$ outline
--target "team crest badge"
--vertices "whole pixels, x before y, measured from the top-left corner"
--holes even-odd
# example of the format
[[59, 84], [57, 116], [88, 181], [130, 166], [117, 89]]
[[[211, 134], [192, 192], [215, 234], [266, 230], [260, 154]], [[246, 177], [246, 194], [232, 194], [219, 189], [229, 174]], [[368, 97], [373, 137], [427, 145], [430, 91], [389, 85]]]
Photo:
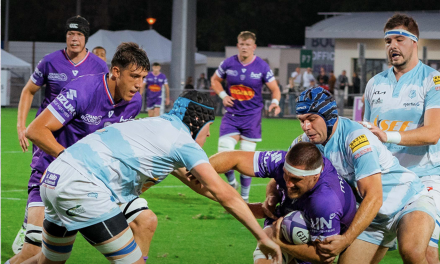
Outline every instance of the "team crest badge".
[[242, 80], [244, 80], [246, 76], [243, 74], [244, 75], [240, 75], [240, 80], [244, 81]]
[[411, 90], [409, 94], [409, 96], [411, 99], [415, 97], [416, 97], [416, 91], [415, 90]]
[[73, 76], [77, 76], [78, 72], [78, 70], [72, 70], [72, 73], [75, 75]]
[[108, 112], [108, 117], [110, 118], [114, 113], [114, 111], [112, 110]]
[[245, 73], [246, 71], [246, 69], [242, 69], [242, 73]]

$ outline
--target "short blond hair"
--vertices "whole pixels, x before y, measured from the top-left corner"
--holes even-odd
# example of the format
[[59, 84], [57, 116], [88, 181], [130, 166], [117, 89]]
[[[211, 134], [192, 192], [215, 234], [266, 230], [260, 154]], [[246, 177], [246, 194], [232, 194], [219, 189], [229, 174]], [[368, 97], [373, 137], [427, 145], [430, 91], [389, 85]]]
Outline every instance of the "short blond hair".
[[238, 40], [241, 39], [245, 40], [250, 39], [254, 40], [255, 43], [256, 41], [256, 35], [253, 33], [249, 31], [244, 31], [240, 32], [240, 33], [237, 38]]

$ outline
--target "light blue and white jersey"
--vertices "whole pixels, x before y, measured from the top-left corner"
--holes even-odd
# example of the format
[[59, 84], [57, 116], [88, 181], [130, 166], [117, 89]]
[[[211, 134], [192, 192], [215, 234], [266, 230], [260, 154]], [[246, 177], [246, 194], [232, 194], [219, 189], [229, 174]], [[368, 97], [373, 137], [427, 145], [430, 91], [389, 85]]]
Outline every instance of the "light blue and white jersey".
[[[364, 120], [373, 123], [384, 131], [406, 131], [418, 128], [424, 126], [424, 114], [426, 110], [440, 108], [440, 72], [420, 62], [419, 62], [415, 68], [401, 76], [397, 83], [394, 72], [393, 67], [373, 77], [367, 84], [365, 94], [365, 111]], [[440, 174], [440, 140], [436, 145], [414, 146], [409, 147], [389, 143], [385, 143], [386, 147], [397, 157], [401, 165], [409, 169], [414, 172], [420, 177]]]
[[191, 136], [189, 130], [177, 116], [165, 114], [159, 117], [140, 119], [112, 125], [99, 130], [82, 139], [67, 149], [59, 158], [68, 163], [91, 181], [101, 181], [110, 189], [117, 202], [124, 203], [131, 201], [150, 187], [161, 182], [169, 173], [178, 168], [185, 167], [189, 170], [202, 163], [210, 163], [207, 155]]
[[[325, 146], [321, 145], [316, 145], [326, 158], [330, 160], [340, 176], [342, 176], [357, 193], [361, 199], [362, 197], [357, 188], [357, 181], [377, 173], [382, 173], [381, 177], [383, 192], [383, 204], [378, 213], [376, 220], [388, 218], [394, 215], [410, 202], [414, 201], [423, 193], [427, 193], [420, 180], [414, 173], [400, 165], [398, 160], [391, 153], [378, 139], [375, 135], [358, 123], [339, 116], [336, 131]], [[300, 142], [310, 142], [309, 138], [304, 133], [294, 140], [291, 147]]]

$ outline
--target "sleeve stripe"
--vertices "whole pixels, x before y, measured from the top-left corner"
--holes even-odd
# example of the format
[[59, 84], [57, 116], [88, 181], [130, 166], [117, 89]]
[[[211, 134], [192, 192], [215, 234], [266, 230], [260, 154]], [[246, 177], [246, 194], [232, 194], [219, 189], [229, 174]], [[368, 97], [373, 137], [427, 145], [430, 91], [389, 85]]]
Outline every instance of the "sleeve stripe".
[[258, 173], [259, 171], [259, 165], [258, 160], [259, 162], [259, 156], [261, 152], [260, 151], [256, 151], [254, 155], [253, 161], [254, 173]]
[[267, 82], [268, 83], [273, 82], [271, 81], [275, 81], [275, 77], [270, 78]]
[[196, 162], [196, 164], [195, 162], [191, 168], [187, 168], [189, 171], [196, 167], [197, 166], [201, 164], [207, 163], [210, 164], [209, 161], [205, 160], [200, 160]]
[[56, 117], [58, 121], [60, 121], [64, 126], [65, 120], [56, 110], [55, 110], [51, 104], [46, 108]]
[[223, 78], [220, 74], [218, 69], [217, 68], [216, 73], [218, 77], [223, 79]]

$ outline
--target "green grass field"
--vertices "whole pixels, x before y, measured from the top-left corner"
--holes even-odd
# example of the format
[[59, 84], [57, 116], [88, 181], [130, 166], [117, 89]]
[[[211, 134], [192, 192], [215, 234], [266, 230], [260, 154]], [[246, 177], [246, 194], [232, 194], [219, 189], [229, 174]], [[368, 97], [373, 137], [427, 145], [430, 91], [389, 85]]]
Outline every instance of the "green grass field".
[[[158, 216], [158, 226], [151, 245], [148, 263], [199, 263], [203, 264], [212, 263], [252, 263], [252, 254], [257, 243], [250, 233], [218, 204], [195, 193], [171, 175], [164, 182], [151, 188], [141, 196], [149, 201], [149, 206]], [[31, 159], [31, 152], [22, 153], [17, 139], [16, 126], [17, 109], [3, 108], [1, 112], [1, 217], [1, 264], [13, 256], [11, 245], [22, 223], [27, 196], [27, 184], [31, 170], [29, 166]], [[302, 132], [297, 120], [269, 119], [263, 119], [263, 142], [258, 143], [257, 150], [272, 150], [287, 149], [294, 138]], [[78, 234], [73, 251], [68, 263], [108, 263], [105, 258]], [[264, 201], [266, 179], [253, 179], [250, 197], [250, 202]], [[209, 156], [216, 153], [220, 118], [218, 118], [211, 127], [211, 136], [207, 141], [204, 148]], [[389, 252], [381, 263], [393, 264], [402, 263], [397, 251]], [[32, 109], [29, 115], [28, 122], [32, 121], [36, 111]]]

